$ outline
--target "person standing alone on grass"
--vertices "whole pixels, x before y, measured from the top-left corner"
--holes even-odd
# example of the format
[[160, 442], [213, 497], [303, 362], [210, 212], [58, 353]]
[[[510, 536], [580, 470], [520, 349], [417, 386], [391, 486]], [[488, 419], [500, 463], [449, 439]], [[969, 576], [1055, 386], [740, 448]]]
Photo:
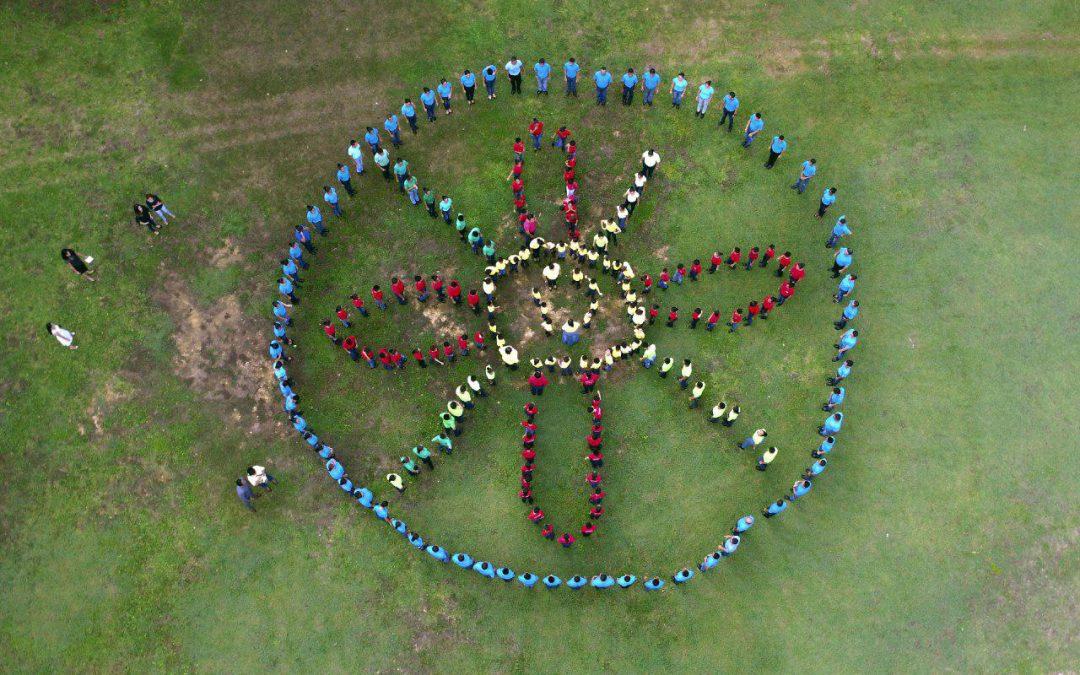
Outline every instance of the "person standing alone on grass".
[[768, 169], [772, 169], [776, 161], [784, 152], [787, 147], [787, 143], [783, 134], [774, 137], [770, 146], [770, 152], [769, 157], [764, 166]]
[[89, 281], [93, 282], [97, 280], [93, 277], [93, 271], [89, 268], [89, 264], [93, 259], [89, 257], [85, 257], [81, 256], [72, 249], [64, 247], [61, 251], [61, 257], [76, 274]]
[[74, 333], [56, 324], [46, 323], [46, 330], [63, 346], [72, 350], [78, 349], [78, 346], [74, 344]]
[[728, 123], [728, 132], [730, 133], [733, 128], [734, 118], [740, 104], [739, 100], [735, 95], [735, 91], [729, 91], [724, 97], [722, 102], [723, 106], [722, 116], [718, 125], [721, 128], [726, 120]]

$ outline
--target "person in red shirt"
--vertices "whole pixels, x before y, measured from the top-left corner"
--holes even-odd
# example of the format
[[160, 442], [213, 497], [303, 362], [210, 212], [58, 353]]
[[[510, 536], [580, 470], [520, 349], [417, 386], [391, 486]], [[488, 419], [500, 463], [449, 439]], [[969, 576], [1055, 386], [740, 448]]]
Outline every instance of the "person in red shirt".
[[591, 508], [589, 512], [589, 518], [593, 520], [597, 520], [601, 518], [604, 513], [604, 509], [601, 505], [596, 505]]
[[369, 346], [364, 346], [361, 350], [360, 354], [363, 359], [368, 363], [369, 367], [374, 368], [376, 367], [375, 353], [373, 351]]
[[792, 285], [795, 284], [805, 277], [805, 267], [801, 262], [797, 262], [792, 268], [790, 272], [789, 280]]
[[596, 531], [596, 526], [593, 524], [588, 522], [581, 527], [581, 532], [582, 536], [588, 537]]
[[777, 306], [784, 304], [784, 302], [794, 294], [794, 288], [787, 280], [781, 283], [779, 290], [779, 297], [776, 302]]
[[485, 348], [485, 344], [484, 339], [482, 332], [477, 331], [473, 337], [473, 341], [475, 345], [479, 351], [483, 352]]
[[425, 358], [423, 353], [418, 346], [413, 349], [412, 356], [416, 361], [420, 368], [426, 368], [427, 366]]
[[771, 243], [766, 249], [763, 254], [760, 262], [759, 267], [765, 268], [771, 261], [776, 255], [775, 246]]
[[719, 251], [714, 250], [710, 257], [710, 263], [709, 274], [714, 273], [718, 269], [719, 265], [723, 263], [723, 257]]
[[444, 341], [442, 350], [444, 358], [447, 362], [451, 362], [455, 360], [456, 356], [453, 345], [448, 341]]
[[349, 317], [348, 312], [340, 305], [336, 307], [335, 314], [344, 327], [349, 328], [351, 324], [348, 319]]
[[754, 245], [748, 254], [747, 259], [745, 270], [750, 271], [760, 256], [760, 248]]
[[537, 429], [537, 425], [533, 422], [529, 420], [522, 420], [521, 425], [525, 430], [525, 434], [531, 437], [535, 435]]
[[405, 369], [405, 356], [401, 353], [396, 350], [392, 349], [390, 351], [391, 357], [396, 367], [400, 369]]
[[678, 308], [673, 306], [669, 312], [666, 324], [667, 327], [673, 327], [678, 319]]
[[601, 487], [596, 487], [593, 492], [589, 497], [590, 503], [594, 504], [598, 504], [602, 503], [603, 499], [606, 495], [606, 493]]
[[407, 303], [404, 295], [405, 285], [398, 277], [392, 277], [391, 282], [391, 289], [392, 293], [400, 304], [403, 305]]
[[587, 446], [590, 450], [597, 451], [601, 449], [602, 445], [602, 438], [600, 433], [594, 432], [586, 437]]
[[565, 532], [558, 537], [558, 543], [564, 548], [568, 548], [573, 545], [575, 540], [573, 536]]
[[519, 178], [514, 178], [511, 184], [511, 188], [513, 193], [515, 197], [519, 197], [523, 195], [524, 186], [523, 181]]
[[357, 341], [355, 336], [349, 335], [343, 340], [342, 345], [343, 349], [347, 352], [353, 361], [359, 361], [360, 355], [357, 349]]
[[543, 123], [534, 117], [528, 128], [529, 135], [531, 136], [533, 141], [534, 151], [539, 151], [541, 148], [542, 136], [544, 127]]
[[462, 334], [457, 337], [457, 345], [461, 356], [467, 356], [469, 352], [470, 343], [466, 334]]
[[555, 147], [561, 150], [565, 151], [565, 147], [571, 135], [571, 131], [564, 126], [561, 126], [556, 133], [556, 137], [552, 144]]
[[530, 448], [524, 448], [521, 454], [524, 460], [528, 462], [532, 462], [536, 457], [536, 453], [534, 449]]
[[534, 502], [532, 493], [531, 488], [522, 488], [519, 492], [519, 497], [523, 503], [531, 504]]
[[658, 317], [659, 313], [659, 305], [655, 304], [648, 310], [648, 324], [653, 325]]
[[663, 268], [659, 276], [659, 280], [658, 285], [661, 290], [667, 290], [671, 279], [670, 274], [667, 268]]
[[352, 304], [358, 313], [363, 317], [367, 317], [368, 313], [364, 305], [364, 301], [360, 298], [358, 294], [352, 294], [350, 297]]
[[531, 429], [526, 429], [526, 432], [524, 433], [522, 438], [523, 448], [528, 449], [532, 449], [535, 444], [535, 435]]
[[767, 320], [769, 314], [776, 305], [776, 298], [771, 295], [767, 295], [762, 301], [761, 305], [760, 318], [763, 320]]
[[564, 170], [564, 182], [569, 185], [575, 178], [575, 170], [568, 168]]
[[740, 247], [734, 247], [727, 259], [726, 262], [731, 269], [735, 269], [739, 263], [741, 259], [741, 251]]
[[691, 315], [690, 328], [695, 329], [702, 315], [702, 309], [699, 307], [694, 309]]
[[393, 362], [392, 358], [387, 350], [384, 348], [379, 350], [379, 360], [386, 370], [393, 370]]
[[419, 302], [426, 302], [429, 296], [427, 289], [427, 282], [419, 275], [414, 275], [414, 287], [417, 294], [417, 298]]
[[441, 350], [439, 348], [437, 344], [432, 344], [428, 351], [428, 355], [432, 361], [441, 365], [446, 365], [439, 358], [441, 354]]
[[735, 332], [738, 327], [741, 323], [743, 319], [742, 309], [740, 308], [733, 311], [730, 322], [728, 324], [730, 328], [729, 332], [731, 333]]
[[571, 139], [567, 147], [567, 153], [568, 159], [575, 159], [577, 149], [575, 140]]
[[322, 329], [329, 339], [336, 345], [340, 344], [340, 339], [336, 335], [336, 328], [329, 319], [322, 321]]
[[553, 525], [549, 523], [550, 524], [545, 525], [541, 532], [541, 534], [545, 539], [552, 540], [555, 538], [555, 531]]
[[434, 273], [431, 277], [432, 290], [436, 293], [437, 299], [440, 302], [445, 302], [446, 296], [444, 290], [444, 282], [440, 275]]
[[586, 475], [586, 482], [594, 489], [599, 487], [602, 481], [601, 475], [598, 472], [592, 471]]
[[570, 209], [566, 211], [565, 218], [565, 224], [568, 230], [571, 231], [575, 230], [578, 222], [578, 214], [576, 209]]
[[517, 214], [524, 214], [526, 211], [526, 207], [527, 201], [523, 192], [519, 195], [515, 196], [514, 200], [514, 204]]
[[544, 374], [540, 370], [536, 370], [528, 379], [528, 383], [530, 387], [532, 394], [538, 396], [543, 394], [545, 386], [548, 384], [548, 380]]
[[374, 285], [371, 291], [371, 295], [377, 307], [381, 310], [386, 310], [387, 306], [384, 300], [384, 294], [379, 285]]
[[538, 411], [538, 407], [533, 402], [529, 402], [524, 405], [523, 409], [528, 421], [533, 421]]
[[642, 293], [646, 294], [650, 293], [653, 285], [653, 280], [651, 276], [647, 273], [645, 273], [642, 278]]
[[582, 393], [587, 393], [591, 391], [590, 386], [590, 376], [588, 372], [584, 372], [580, 375], [579, 380], [582, 385]]
[[512, 147], [514, 156], [514, 162], [523, 162], [525, 149], [525, 145], [521, 138], [519, 137], [515, 139]]
[[510, 173], [507, 177], [508, 180], [514, 178], [521, 178], [523, 171], [523, 163], [519, 161], [515, 161], [515, 162]]
[[776, 271], [776, 277], [782, 277], [786, 269], [792, 260], [790, 251], [785, 251], [778, 259], [778, 267]]
[[603, 456], [602, 452], [596, 451], [588, 453], [587, 458], [591, 465], [593, 469], [602, 468], [603, 464]]
[[[576, 156], [569, 155], [564, 165], [568, 168], [576, 168]], [[573, 144], [573, 141], [570, 142]]]
[[715, 327], [718, 322], [721, 315], [718, 309], [715, 309], [710, 315], [707, 320], [706, 327], [706, 331], [712, 331]]
[[689, 269], [689, 277], [691, 281], [697, 281], [699, 277], [702, 272], [702, 267], [701, 263], [699, 259], [694, 259]]
[[473, 310], [474, 314], [479, 314], [480, 312], [479, 306], [480, 302], [479, 292], [472, 288], [468, 293], [467, 298], [467, 305]]
[[530, 521], [534, 523], [538, 523], [544, 518], [544, 514], [542, 510], [537, 506], [532, 509], [532, 510], [527, 516]]
[[749, 326], [752, 325], [754, 318], [758, 315], [760, 308], [756, 301], [752, 301], [748, 304], [745, 320], [745, 325]]
[[452, 303], [456, 305], [460, 303], [462, 290], [458, 280], [451, 280], [447, 288], [447, 293]]

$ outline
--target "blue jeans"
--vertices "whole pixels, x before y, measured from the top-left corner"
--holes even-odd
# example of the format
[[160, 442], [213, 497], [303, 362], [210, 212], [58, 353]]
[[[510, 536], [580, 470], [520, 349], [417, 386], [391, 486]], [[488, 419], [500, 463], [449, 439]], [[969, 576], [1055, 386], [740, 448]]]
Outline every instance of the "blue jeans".
[[642, 360], [642, 364], [645, 369], [651, 368], [654, 363], [654, 359], [651, 359], [647, 358]]
[[537, 87], [539, 92], [547, 93], [549, 77], [541, 77], [537, 76]]
[[449, 111], [450, 109], [451, 111], [451, 98], [449, 97], [442, 97], [442, 102], [445, 110]]
[[840, 236], [831, 234], [826, 244], [827, 248], [832, 248], [836, 246], [840, 239]]
[[808, 178], [804, 179], [800, 177], [796, 181], [792, 188], [797, 190], [798, 194], [803, 194], [807, 187], [810, 179]]
[[673, 90], [672, 95], [672, 103], [674, 107], [681, 107], [681, 103], [683, 98], [685, 94], [685, 90], [681, 91]]
[[485, 80], [484, 82], [486, 90], [489, 96], [495, 96], [495, 88], [496, 80]]
[[326, 230], [323, 224], [322, 220], [312, 223], [313, 226], [319, 234], [324, 235], [326, 234]]
[[651, 105], [656, 91], [655, 87], [654, 89], [645, 88], [643, 91], [643, 105]]
[[340, 217], [343, 215], [342, 210], [341, 210], [338, 202], [332, 202], [331, 205], [333, 215]]
[[749, 132], [745, 134], [744, 139], [742, 143], [742, 147], [746, 148], [750, 147], [750, 146], [754, 139], [756, 135], [751, 135]]
[[409, 124], [411, 130], [415, 133], [417, 130], [417, 118], [415, 115], [410, 117], [406, 117]]
[[607, 96], [607, 87], [601, 88], [598, 87], [596, 90], [597, 102], [600, 104], [606, 104]]
[[721, 119], [718, 125], [722, 126], [726, 120], [728, 123], [728, 128], [729, 132], [733, 129], [733, 124], [735, 111], [730, 111], [725, 108], [723, 111]]
[[571, 94], [576, 96], [577, 92], [577, 81], [576, 76], [572, 78], [568, 77], [566, 79], [566, 93]]
[[424, 107], [429, 121], [436, 121], [435, 107], [434, 103], [430, 105], [424, 103]]
[[408, 192], [409, 198], [412, 204], [415, 205], [419, 203], [420, 199], [418, 191], [415, 189], [410, 189]]
[[396, 128], [389, 132], [391, 137], [392, 144], [396, 146], [401, 144], [399, 128]]
[[533, 145], [534, 145], [534, 149], [539, 150], [541, 147], [542, 134], [538, 134], [536, 135], [532, 135]]

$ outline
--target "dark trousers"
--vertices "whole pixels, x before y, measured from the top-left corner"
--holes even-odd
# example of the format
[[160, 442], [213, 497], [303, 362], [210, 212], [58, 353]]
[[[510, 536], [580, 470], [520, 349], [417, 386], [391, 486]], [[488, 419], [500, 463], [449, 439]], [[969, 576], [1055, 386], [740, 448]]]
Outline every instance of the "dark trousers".
[[769, 157], [765, 165], [766, 168], [772, 168], [775, 163], [780, 154], [775, 152], [770, 149]]
[[719, 122], [719, 126], [723, 126], [725, 119], [728, 123], [728, 132], [732, 131], [733, 127], [734, 116], [735, 112], [724, 109], [722, 112], [722, 116]]
[[518, 75], [511, 75], [509, 76], [511, 87], [511, 94], [521, 94], [522, 77], [519, 73]]
[[628, 105], [632, 104], [634, 93], [634, 88], [623, 85], [622, 97], [622, 101], [624, 105]]

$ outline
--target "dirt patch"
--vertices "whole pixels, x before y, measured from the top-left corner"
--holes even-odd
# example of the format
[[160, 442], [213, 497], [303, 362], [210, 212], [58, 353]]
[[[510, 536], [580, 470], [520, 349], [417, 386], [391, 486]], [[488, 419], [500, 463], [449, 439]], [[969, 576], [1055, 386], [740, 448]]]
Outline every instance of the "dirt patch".
[[242, 261], [243, 257], [237, 244], [231, 237], [227, 237], [224, 241], [222, 247], [212, 250], [209, 256], [209, 261], [212, 266], [219, 269], [227, 268]]
[[454, 317], [450, 315], [452, 305], [448, 303], [440, 303], [436, 301], [423, 309], [421, 313], [427, 322], [430, 328], [435, 334], [439, 341], [452, 340], [464, 333], [469, 333], [464, 325]]
[[189, 384], [203, 399], [219, 401], [236, 401], [237, 405], [232, 412], [239, 420], [251, 416], [249, 430], [254, 433], [269, 424], [272, 407], [272, 378], [261, 355], [253, 353], [254, 345], [263, 343], [254, 334], [256, 327], [243, 315], [237, 294], [230, 294], [216, 300], [208, 307], [198, 305], [188, 284], [175, 273], [168, 272], [152, 298], [169, 313], [175, 327], [172, 336], [177, 351], [171, 363], [174, 373]]
[[788, 77], [800, 74], [807, 70], [806, 66], [802, 61], [802, 52], [798, 47], [781, 41], [777, 41], [765, 50], [761, 58], [762, 65], [767, 75], [774, 78]]

